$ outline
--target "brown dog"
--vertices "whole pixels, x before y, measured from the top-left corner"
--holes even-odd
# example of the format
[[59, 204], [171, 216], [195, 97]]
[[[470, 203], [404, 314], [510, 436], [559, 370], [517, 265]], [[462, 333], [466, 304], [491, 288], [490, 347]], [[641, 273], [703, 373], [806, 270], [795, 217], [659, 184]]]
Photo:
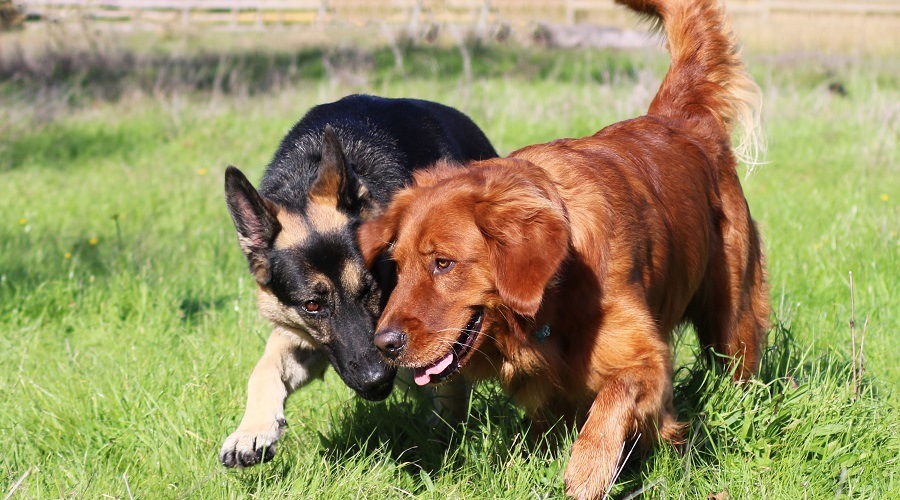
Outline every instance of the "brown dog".
[[394, 364], [414, 368], [417, 384], [438, 383], [460, 372], [472, 381], [496, 377], [539, 428], [560, 419], [582, 423], [565, 475], [567, 493], [580, 498], [600, 497], [612, 484], [625, 442], [634, 438], [645, 449], [659, 439], [677, 443], [683, 434], [673, 407], [671, 332], [682, 321], [692, 322], [704, 347], [732, 358], [736, 379], [744, 379], [756, 371], [765, 339], [769, 308], [760, 240], [740, 186], [729, 134], [737, 124], [747, 130], [745, 143], [757, 138], [759, 92], [741, 62], [716, 0], [618, 0], [638, 11], [662, 18], [672, 57], [671, 67], [646, 116], [610, 125], [592, 136], [525, 147], [505, 158], [474, 162], [466, 169], [446, 162], [415, 174], [414, 185], [398, 193], [386, 212], [361, 227], [359, 237], [364, 257], [370, 265], [386, 251], [396, 262], [400, 277], [376, 329], [375, 343]]

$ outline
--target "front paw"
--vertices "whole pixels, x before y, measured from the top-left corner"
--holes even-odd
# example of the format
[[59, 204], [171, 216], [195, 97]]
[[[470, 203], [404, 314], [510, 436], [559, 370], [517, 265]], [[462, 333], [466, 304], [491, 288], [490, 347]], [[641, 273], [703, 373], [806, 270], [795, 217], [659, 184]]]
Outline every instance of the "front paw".
[[597, 447], [593, 447], [589, 444], [576, 440], [565, 473], [565, 490], [567, 495], [579, 500], [603, 498], [613, 482], [619, 461], [619, 457], [607, 450]]
[[236, 467], [243, 468], [270, 461], [274, 458], [276, 451], [276, 442], [281, 436], [287, 424], [285, 418], [281, 417], [269, 424], [258, 426], [248, 426], [242, 425], [224, 441], [219, 457], [222, 464], [226, 467]]

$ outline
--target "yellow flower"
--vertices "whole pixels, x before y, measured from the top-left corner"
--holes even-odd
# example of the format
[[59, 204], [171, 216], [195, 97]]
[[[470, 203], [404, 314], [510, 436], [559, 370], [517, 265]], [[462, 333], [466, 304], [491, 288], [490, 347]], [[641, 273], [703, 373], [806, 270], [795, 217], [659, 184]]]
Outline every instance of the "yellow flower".
[[201, 168], [197, 170], [197, 174], [200, 175], [204, 175], [208, 172], [207, 171], [205, 168]]
[[65, 260], [66, 259], [70, 259], [71, 258], [71, 254], [70, 252], [66, 252], [64, 255]]
[[883, 202], [887, 202], [889, 200], [889, 196], [885, 193], [881, 194], [881, 199]]
[[19, 224], [21, 225], [25, 225], [27, 223], [27, 219], [23, 218], [19, 219]]
[[822, 247], [822, 243], [815, 243], [814, 246], [815, 249], [818, 249]]
[[92, 245], [92, 246], [97, 244], [98, 243], [98, 239], [95, 237], [93, 237], [88, 240], [89, 244]]

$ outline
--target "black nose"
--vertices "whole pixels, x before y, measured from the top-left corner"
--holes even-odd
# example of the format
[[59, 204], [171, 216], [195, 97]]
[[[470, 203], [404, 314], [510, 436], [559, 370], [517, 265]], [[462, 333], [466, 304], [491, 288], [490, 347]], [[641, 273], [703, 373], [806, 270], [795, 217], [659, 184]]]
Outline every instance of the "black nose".
[[386, 357], [390, 359], [395, 359], [401, 354], [405, 347], [406, 343], [406, 335], [400, 331], [394, 330], [385, 330], [376, 333], [374, 340], [375, 345], [382, 353]]
[[393, 383], [396, 372], [396, 368], [391, 366], [385, 366], [383, 361], [379, 360], [380, 362], [376, 366], [372, 366], [369, 370], [362, 373], [361, 387], [354, 387], [358, 394], [365, 399], [373, 401], [379, 401], [385, 399], [390, 393], [393, 387]]

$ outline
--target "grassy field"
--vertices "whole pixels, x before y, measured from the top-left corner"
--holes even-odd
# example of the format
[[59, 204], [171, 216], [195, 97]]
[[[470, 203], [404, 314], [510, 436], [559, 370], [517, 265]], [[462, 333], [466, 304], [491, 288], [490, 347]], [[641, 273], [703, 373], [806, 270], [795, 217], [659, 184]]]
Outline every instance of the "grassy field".
[[[426, 404], [395, 394], [385, 404], [362, 403], [332, 373], [297, 393], [287, 404], [288, 431], [273, 463], [241, 471], [226, 470], [216, 461], [219, 446], [241, 418], [246, 380], [269, 331], [255, 311], [253, 288], [221, 195], [224, 167], [234, 163], [257, 181], [282, 135], [308, 107], [358, 91], [438, 100], [464, 110], [480, 124], [502, 154], [532, 142], [589, 134], [605, 125], [644, 112], [668, 63], [659, 53], [608, 54], [584, 52], [555, 53], [473, 49], [470, 75], [455, 50], [409, 50], [400, 71], [388, 49], [361, 54], [312, 49], [297, 56], [280, 54], [107, 61], [55, 54], [67, 64], [32, 62], [25, 68], [7, 60], [0, 67], [0, 493], [18, 498], [232, 498], [349, 498], [560, 498], [569, 437], [561, 446], [540, 446], [523, 439], [521, 415], [492, 384], [477, 389], [468, 421], [461, 428], [429, 430]], [[895, 60], [817, 59], [810, 62], [772, 57], [749, 59], [766, 97], [769, 162], [745, 180], [746, 195], [766, 241], [775, 318], [761, 377], [742, 390], [695, 363], [696, 343], [688, 331], [677, 337], [677, 409], [691, 429], [684, 453], [662, 447], [623, 471], [613, 494], [621, 499], [642, 491], [646, 497], [700, 498], [727, 490], [733, 498], [895, 498], [900, 496], [900, 176], [897, 147], [900, 130], [900, 76]], [[857, 337], [865, 330], [865, 371], [854, 394], [850, 334], [851, 305], [855, 306]], [[844, 86], [846, 97], [827, 89], [836, 81]], [[853, 272], [854, 300], [851, 304], [848, 273]]]

